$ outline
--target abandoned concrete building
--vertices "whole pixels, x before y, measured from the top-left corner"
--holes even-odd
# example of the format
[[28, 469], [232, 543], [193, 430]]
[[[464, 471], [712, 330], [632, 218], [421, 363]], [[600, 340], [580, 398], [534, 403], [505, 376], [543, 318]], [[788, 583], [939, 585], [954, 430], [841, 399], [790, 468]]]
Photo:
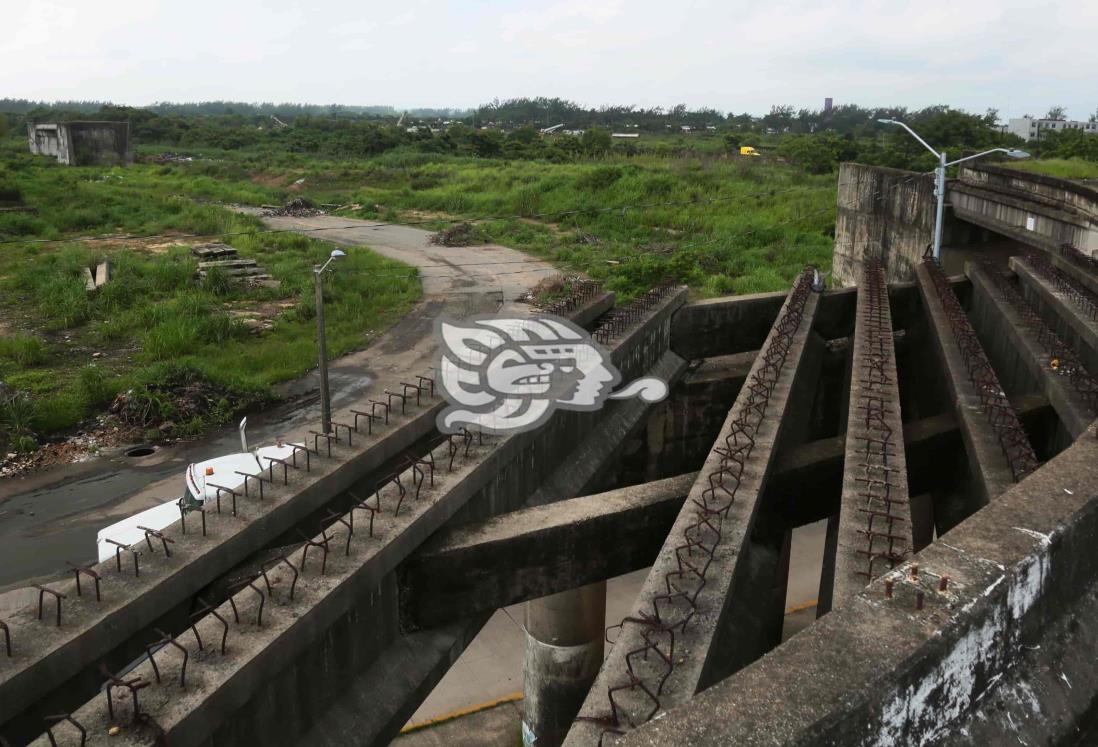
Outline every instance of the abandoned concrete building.
[[27, 125], [28, 140], [30, 151], [35, 154], [55, 157], [62, 164], [76, 166], [114, 166], [132, 163], [133, 155], [128, 122], [73, 121], [69, 122], [32, 124]]
[[[987, 166], [966, 169], [949, 185], [949, 244], [941, 262], [924, 258], [935, 210], [931, 179], [922, 175], [848, 164], [840, 170], [833, 288], [820, 291], [808, 270], [785, 292], [690, 301], [688, 289], [664, 284], [626, 305], [591, 281], [550, 309], [592, 332], [627, 381], [646, 374], [671, 383], [664, 401], [618, 400], [595, 412], [558, 411], [536, 430], [504, 436], [438, 433], [435, 416], [445, 407], [429, 371], [374, 385], [374, 399], [335, 415], [335, 433], [310, 432], [292, 454], [197, 509], [180, 508], [179, 522], [97, 565], [73, 568], [69, 587], [48, 590], [0, 626], [0, 731], [12, 744], [63, 745], [387, 745], [497, 608], [525, 602], [524, 738], [534, 745], [943, 744], [1085, 744], [1098, 724], [1098, 429], [1098, 192], [1070, 182]], [[790, 636], [784, 605], [792, 550], [801, 527], [826, 526], [815, 610], [806, 626]], [[625, 619], [606, 620], [606, 580], [646, 569], [648, 576]]]

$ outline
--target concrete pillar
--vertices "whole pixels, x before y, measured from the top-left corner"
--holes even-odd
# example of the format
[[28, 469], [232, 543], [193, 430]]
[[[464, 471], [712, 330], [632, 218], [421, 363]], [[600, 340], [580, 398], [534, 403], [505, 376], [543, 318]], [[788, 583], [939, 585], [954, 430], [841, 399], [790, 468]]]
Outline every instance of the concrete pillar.
[[606, 582], [603, 581], [528, 602], [525, 606], [526, 645], [524, 659], [524, 685], [523, 742], [526, 747], [557, 747], [561, 745], [603, 662], [605, 619]]

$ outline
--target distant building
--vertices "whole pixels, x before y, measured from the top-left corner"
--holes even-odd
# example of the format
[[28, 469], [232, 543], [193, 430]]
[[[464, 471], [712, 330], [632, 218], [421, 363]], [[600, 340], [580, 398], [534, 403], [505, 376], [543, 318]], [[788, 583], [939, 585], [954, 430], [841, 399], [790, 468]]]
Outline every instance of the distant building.
[[1029, 117], [1011, 118], [1006, 127], [1007, 132], [1027, 140], [1039, 139], [1041, 135], [1050, 132], [1058, 132], [1070, 129], [1077, 129], [1089, 134], [1098, 134], [1098, 123], [1073, 120], [1040, 119]]
[[618, 138], [635, 139], [640, 137], [639, 133], [621, 133], [615, 132], [610, 134], [612, 138]]
[[824, 100], [823, 114], [830, 114], [833, 109], [833, 99], [830, 97], [826, 97]]
[[128, 122], [108, 122], [74, 121], [61, 123], [43, 124], [27, 124], [27, 130], [30, 151], [35, 154], [55, 157], [61, 164], [78, 166], [97, 165], [125, 165], [133, 162]]

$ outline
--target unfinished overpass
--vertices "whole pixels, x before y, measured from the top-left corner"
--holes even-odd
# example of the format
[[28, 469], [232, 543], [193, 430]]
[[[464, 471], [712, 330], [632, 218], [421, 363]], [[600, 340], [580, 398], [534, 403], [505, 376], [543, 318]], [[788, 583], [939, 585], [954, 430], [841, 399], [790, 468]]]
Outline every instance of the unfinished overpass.
[[[871, 256], [857, 267], [855, 287], [817, 293], [807, 271], [785, 292], [687, 303], [685, 289], [661, 286], [624, 308], [593, 286], [555, 309], [593, 330], [626, 378], [656, 375], [672, 382], [672, 396], [663, 403], [614, 402], [598, 413], [559, 412], [539, 430], [505, 437], [437, 435], [433, 419], [442, 406], [426, 371], [341, 414], [333, 437], [311, 436], [307, 449], [139, 546], [119, 549], [115, 561], [73, 571], [73, 582], [0, 625], [0, 733], [12, 744], [386, 744], [496, 608], [523, 600], [533, 605], [527, 663], [536, 744], [922, 743], [1000, 741], [1008, 732], [1032, 744], [1070, 741], [1094, 722], [1096, 636], [1098, 497], [1098, 270], [1086, 254], [1067, 247], [967, 265], [964, 275], [947, 277], [934, 262], [916, 264], [914, 281], [888, 284], [882, 264]], [[819, 519], [829, 522], [817, 623], [781, 644], [791, 532]], [[648, 579], [625, 620], [598, 620], [600, 584], [615, 575], [651, 566]], [[602, 661], [603, 626], [612, 645]]]

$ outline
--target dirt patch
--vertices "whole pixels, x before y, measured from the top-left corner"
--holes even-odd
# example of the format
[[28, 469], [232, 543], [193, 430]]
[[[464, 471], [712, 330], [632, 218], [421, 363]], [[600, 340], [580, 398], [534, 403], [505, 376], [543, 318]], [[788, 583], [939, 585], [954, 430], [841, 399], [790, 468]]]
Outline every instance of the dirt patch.
[[264, 302], [235, 302], [225, 304], [226, 313], [249, 329], [254, 334], [261, 334], [273, 328], [279, 315], [283, 314], [297, 305], [296, 301], [292, 300]]
[[255, 184], [269, 188], [279, 188], [285, 185], [288, 178], [290, 178], [286, 175], [282, 175], [265, 173], [254, 173], [250, 175], [250, 181]]
[[122, 426], [112, 419], [102, 418], [95, 427], [71, 437], [61, 442], [46, 444], [30, 454], [19, 454], [12, 452], [0, 455], [0, 478], [15, 477], [60, 465], [83, 462], [95, 458], [102, 449], [115, 447], [138, 441], [141, 435], [140, 429]]
[[89, 240], [87, 243], [99, 250], [110, 251], [125, 250], [125, 249], [149, 252], [155, 254], [165, 254], [169, 248], [175, 246], [191, 246], [193, 241], [183, 240], [184, 234], [178, 234], [182, 237], [178, 240], [174, 240], [170, 237], [176, 232], [169, 231], [155, 237], [141, 238], [107, 237]]

